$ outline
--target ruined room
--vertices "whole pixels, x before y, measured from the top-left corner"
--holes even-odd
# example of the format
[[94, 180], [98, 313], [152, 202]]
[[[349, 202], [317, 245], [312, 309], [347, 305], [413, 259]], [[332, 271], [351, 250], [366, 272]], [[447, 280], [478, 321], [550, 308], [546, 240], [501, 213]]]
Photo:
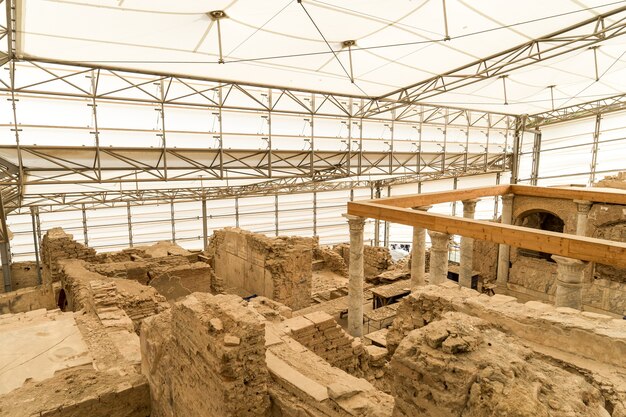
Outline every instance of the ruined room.
[[477, 1], [461, 0], [211, 0], [0, 0], [0, 417], [626, 417], [626, 0]]

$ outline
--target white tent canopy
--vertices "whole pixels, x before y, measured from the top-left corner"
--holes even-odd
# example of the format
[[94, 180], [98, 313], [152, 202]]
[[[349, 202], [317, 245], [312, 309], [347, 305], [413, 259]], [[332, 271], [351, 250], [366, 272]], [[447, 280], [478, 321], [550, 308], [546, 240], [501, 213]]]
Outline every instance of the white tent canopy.
[[[352, 1], [290, 0], [167, 1], [111, 0], [22, 0], [18, 6], [17, 55], [22, 56], [140, 70], [362, 96], [378, 97], [578, 23], [626, 5], [624, 1], [575, 0], [525, 1], [480, 0]], [[620, 93], [626, 85], [622, 56], [626, 51], [626, 39], [616, 37], [600, 43], [597, 49], [582, 48], [511, 72], [505, 80], [494, 76], [475, 84], [431, 97], [427, 101], [433, 103], [517, 114], [530, 114]], [[601, 24], [608, 26], [624, 19], [626, 11], [607, 17]], [[598, 25], [593, 23], [567, 33], [567, 37], [587, 33]], [[217, 21], [208, 15], [212, 11], [224, 11], [227, 16]], [[342, 42], [350, 40], [357, 42], [349, 52]], [[548, 45], [563, 45], [563, 38]], [[220, 64], [220, 45], [224, 64]]]

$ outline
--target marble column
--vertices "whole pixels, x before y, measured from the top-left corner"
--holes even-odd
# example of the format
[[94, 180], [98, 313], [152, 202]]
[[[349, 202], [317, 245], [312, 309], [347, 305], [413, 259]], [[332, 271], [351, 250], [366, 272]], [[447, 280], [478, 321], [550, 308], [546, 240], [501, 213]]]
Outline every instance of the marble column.
[[[412, 248], [411, 255], [411, 287], [413, 290], [420, 286], [425, 285], [425, 256], [426, 244], [425, 239], [426, 229], [415, 226], [413, 228]], [[415, 210], [426, 211], [433, 206], [422, 206], [420, 207], [414, 207]]]
[[588, 215], [593, 203], [587, 200], [574, 200], [577, 206], [577, 214], [576, 235], [585, 236], [587, 227], [588, 219]]
[[440, 284], [446, 282], [448, 270], [448, 255], [450, 235], [449, 234], [428, 230], [429, 235], [431, 239], [430, 264], [429, 279], [429, 284]]
[[[496, 281], [498, 293], [506, 293], [509, 273], [510, 253], [510, 246], [505, 244], [500, 244], [498, 252], [497, 281]], [[511, 224], [512, 220], [513, 194], [507, 194], [502, 196], [502, 209], [501, 224]]]
[[349, 280], [348, 289], [348, 333], [355, 337], [363, 337], [363, 295], [364, 273], [363, 240], [365, 219], [361, 217], [349, 215], [345, 215], [348, 221], [350, 234]]
[[557, 263], [557, 284], [555, 302], [555, 307], [566, 307], [581, 310], [582, 306], [582, 284], [584, 275], [584, 271], [588, 263], [580, 260], [554, 255], [552, 255], [552, 259]]
[[[460, 247], [460, 262], [459, 285], [464, 287], [471, 288], [473, 267], [473, 245], [474, 239], [469, 237], [461, 236]], [[476, 204], [479, 201], [476, 199], [462, 201], [463, 205], [463, 217], [465, 218], [474, 219]]]

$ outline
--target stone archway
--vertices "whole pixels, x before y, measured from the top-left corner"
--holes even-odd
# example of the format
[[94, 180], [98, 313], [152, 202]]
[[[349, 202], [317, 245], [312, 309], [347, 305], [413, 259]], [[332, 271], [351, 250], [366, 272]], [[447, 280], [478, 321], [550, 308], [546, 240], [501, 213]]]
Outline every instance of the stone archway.
[[[555, 214], [545, 210], [529, 210], [519, 215], [514, 223], [519, 226], [554, 232], [563, 233], [565, 225], [565, 221]], [[550, 262], [555, 262], [551, 259], [552, 254], [544, 252], [520, 248], [518, 250], [518, 255], [528, 257], [546, 260]]]

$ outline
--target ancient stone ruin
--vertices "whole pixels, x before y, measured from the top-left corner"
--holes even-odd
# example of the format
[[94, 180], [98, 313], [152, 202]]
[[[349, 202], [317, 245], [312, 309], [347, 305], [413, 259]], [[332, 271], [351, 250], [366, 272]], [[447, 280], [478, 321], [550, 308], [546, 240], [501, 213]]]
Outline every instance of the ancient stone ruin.
[[[169, 242], [99, 254], [60, 229], [49, 229], [42, 241], [42, 283], [38, 286], [33, 264], [13, 264], [17, 291], [0, 295], [0, 417], [175, 417], [406, 417], [553, 416], [626, 417], [626, 321], [615, 313], [623, 312], [623, 270], [609, 265], [595, 265], [584, 273], [583, 310], [552, 306], [557, 266], [539, 254], [511, 249], [510, 295], [473, 290], [444, 277], [433, 278], [428, 270], [441, 271], [438, 248], [395, 262], [386, 248], [364, 246], [362, 259], [354, 258], [355, 248], [347, 243], [325, 248], [314, 238], [280, 236], [272, 238], [235, 228], [216, 230], [203, 251], [189, 251]], [[575, 228], [577, 218], [574, 203], [519, 198], [513, 206], [514, 219], [531, 227]], [[623, 208], [593, 204], [586, 228], [588, 234], [614, 240], [622, 239]], [[481, 290], [496, 280], [498, 246], [475, 240], [473, 259]], [[355, 302], [349, 288], [354, 259], [363, 265], [362, 335], [355, 335], [347, 322]], [[411, 276], [421, 264], [423, 285], [415, 286]], [[558, 213], [562, 224], [540, 212]], [[447, 267], [454, 273], [460, 267], [451, 262]]]

